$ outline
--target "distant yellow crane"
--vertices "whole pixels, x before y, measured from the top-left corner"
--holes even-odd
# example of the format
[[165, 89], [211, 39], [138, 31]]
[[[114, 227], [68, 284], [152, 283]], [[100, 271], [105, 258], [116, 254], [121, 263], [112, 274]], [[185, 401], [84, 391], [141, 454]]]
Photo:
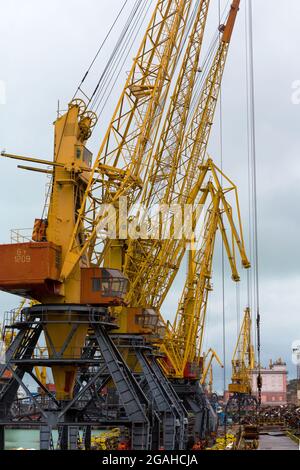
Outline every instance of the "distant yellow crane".
[[[214, 358], [221, 368], [225, 368], [221, 360], [218, 355], [214, 349], [210, 348], [207, 353], [203, 357], [203, 362], [204, 366], [203, 373], [202, 372], [200, 383], [204, 386], [208, 385], [208, 391], [211, 396], [213, 392], [213, 359], [214, 361]], [[209, 381], [207, 383], [207, 381], [208, 376], [209, 377]]]
[[254, 348], [252, 342], [251, 327], [252, 329], [251, 313], [250, 308], [246, 307], [244, 314], [244, 317], [232, 360], [232, 377], [231, 382], [229, 385], [229, 392], [236, 394], [251, 395], [252, 391], [252, 377], [251, 372], [254, 368], [255, 362]]

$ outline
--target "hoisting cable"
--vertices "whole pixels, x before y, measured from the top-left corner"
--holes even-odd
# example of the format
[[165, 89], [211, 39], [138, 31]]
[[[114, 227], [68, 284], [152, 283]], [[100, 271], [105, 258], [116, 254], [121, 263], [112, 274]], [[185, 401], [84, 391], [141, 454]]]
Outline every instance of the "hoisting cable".
[[129, 0], [125, 0], [113, 23], [109, 29], [97, 52], [84, 75], [74, 94], [73, 99], [74, 99], [78, 92], [78, 90], [82, 92], [81, 87], [82, 85], [85, 81], [87, 77], [98, 57], [103, 48], [111, 34], [119, 19]]
[[[222, 328], [223, 332], [222, 336], [223, 356], [223, 385], [224, 395], [225, 397], [226, 385], [226, 374], [227, 370], [226, 365], [226, 321], [225, 298], [225, 258], [224, 245], [222, 242], [221, 247], [221, 255], [222, 263], [221, 267], [222, 283]], [[223, 113], [222, 90], [222, 85], [221, 83], [219, 97], [220, 125], [219, 129], [220, 133], [220, 167], [223, 175]], [[218, 0], [218, 10], [219, 26], [221, 23], [221, 0]], [[227, 419], [225, 419], [224, 427], [225, 441], [226, 446], [227, 434]], [[219, 43], [221, 43], [222, 38], [220, 30], [219, 33]], [[221, 179], [221, 185], [223, 189], [223, 176]]]
[[[108, 76], [98, 91], [99, 84], [96, 88], [97, 93], [92, 103], [92, 107], [98, 115], [98, 119], [100, 117], [111, 95], [117, 81], [120, 75], [120, 72], [123, 68], [128, 56], [128, 53], [132, 48], [136, 40], [138, 34], [148, 14], [151, 4], [151, 0], [143, 0], [144, 4], [142, 6], [138, 5], [140, 12], [134, 16], [136, 16], [135, 22], [131, 27], [131, 32], [129, 29], [130, 22], [123, 28], [128, 37], [122, 49], [119, 50], [117, 55], [114, 59], [117, 63], [115, 70], [110, 73], [113, 82], [110, 81]], [[185, 45], [189, 36], [196, 15], [200, 0], [197, 0], [194, 10], [190, 16], [188, 23], [181, 46], [180, 52], [178, 55], [177, 63], [179, 63], [184, 50]], [[105, 93], [107, 92], [109, 87], [110, 87], [107, 97], [105, 97]], [[128, 52], [125, 52], [127, 48]], [[95, 95], [94, 91], [93, 95]]]
[[[247, 120], [247, 143], [248, 165], [248, 243], [249, 257], [252, 265], [253, 243], [253, 237], [252, 216], [253, 212], [252, 210], [253, 202], [252, 179], [251, 145], [250, 133], [250, 107], [249, 84], [249, 56], [248, 33], [248, 17], [247, 6], [245, 3], [245, 40], [246, 74], [245, 72], [246, 80], [246, 98]], [[247, 306], [250, 310], [252, 317], [253, 307], [253, 282], [252, 269], [247, 269]], [[253, 325], [255, 351], [257, 351], [257, 333], [256, 326]]]
[[236, 284], [236, 317], [237, 335], [237, 339], [239, 338], [240, 328], [240, 317], [241, 303], [240, 284], [238, 281]]
[[[129, 0], [125, 0], [121, 8], [109, 30], [101, 44], [98, 50], [86, 72], [83, 77], [76, 91], [73, 96], [73, 100], [74, 99], [79, 90], [85, 97], [87, 97], [86, 93], [81, 89], [81, 87], [95, 63], [96, 60], [107, 41], [115, 27], [125, 7]], [[137, 10], [140, 6], [143, 0], [136, 0], [135, 4], [127, 21], [126, 25], [133, 19], [135, 15]], [[49, 197], [52, 190], [52, 182], [49, 186], [46, 196], [41, 218], [43, 219], [45, 217], [45, 213], [47, 208], [47, 201]], [[57, 150], [57, 154], [59, 152], [62, 140], [64, 133], [67, 120], [66, 119], [65, 124]], [[117, 44], [121, 44], [121, 40], [119, 37]], [[105, 77], [101, 76], [100, 80]], [[69, 108], [67, 112], [69, 114]], [[53, 183], [53, 176], [52, 181]], [[90, 98], [89, 101], [90, 104]]]
[[[150, 8], [151, 2], [146, 9], [147, 1], [146, 0], [140, 12], [136, 16], [136, 18], [129, 31], [128, 37], [124, 41], [122, 48], [120, 47], [117, 54], [114, 58], [113, 68], [107, 75], [105, 80], [101, 79], [102, 83], [98, 83], [92, 96], [94, 97], [91, 108], [97, 113], [99, 118], [100, 117], [111, 95], [116, 83], [119, 78], [124, 65], [128, 57], [128, 53], [133, 46], [142, 26]], [[98, 114], [101, 103], [102, 106]], [[113, 77], [113, 82], [110, 81]], [[105, 94], [109, 91], [106, 97]]]
[[133, 34], [137, 27], [138, 23], [145, 8], [145, 6], [148, 0], [137, 0], [122, 30], [118, 40], [114, 48], [103, 72], [92, 94], [90, 102], [92, 102], [91, 106], [93, 109], [97, 105], [100, 96], [104, 94], [103, 90], [107, 84], [115, 75], [119, 75], [120, 71], [118, 69], [121, 58], [126, 54], [126, 50]]
[[256, 302], [256, 317], [257, 339], [258, 369], [257, 381], [258, 395], [258, 401], [261, 406], [262, 377], [261, 374], [261, 354], [260, 331], [261, 322], [260, 313], [260, 301], [259, 278], [259, 261], [258, 238], [258, 215], [257, 192], [257, 171], [256, 148], [255, 106], [255, 93], [254, 70], [254, 58], [253, 35], [253, 13], [252, 0], [248, 0], [248, 16], [249, 58], [249, 78], [250, 116], [250, 131], [251, 153], [252, 172], [253, 192], [253, 226], [254, 258], [254, 293]]

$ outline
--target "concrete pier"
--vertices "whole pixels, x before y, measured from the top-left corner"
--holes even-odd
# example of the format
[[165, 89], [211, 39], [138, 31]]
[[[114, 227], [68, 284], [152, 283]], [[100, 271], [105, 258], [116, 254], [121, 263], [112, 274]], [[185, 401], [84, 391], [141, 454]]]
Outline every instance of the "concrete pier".
[[288, 437], [285, 435], [278, 433], [269, 433], [271, 434], [266, 434], [260, 435], [259, 444], [259, 446], [258, 450], [300, 450], [298, 445]]

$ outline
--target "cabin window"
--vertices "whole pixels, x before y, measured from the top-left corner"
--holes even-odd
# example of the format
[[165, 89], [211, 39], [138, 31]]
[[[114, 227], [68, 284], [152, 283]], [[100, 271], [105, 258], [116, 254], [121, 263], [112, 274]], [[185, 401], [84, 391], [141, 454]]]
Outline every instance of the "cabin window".
[[92, 292], [101, 292], [102, 297], [120, 297], [124, 298], [127, 291], [128, 283], [127, 279], [123, 278], [104, 277], [102, 278], [92, 278]]
[[99, 278], [93, 278], [92, 281], [92, 290], [95, 292], [97, 292], [101, 290], [101, 279]]

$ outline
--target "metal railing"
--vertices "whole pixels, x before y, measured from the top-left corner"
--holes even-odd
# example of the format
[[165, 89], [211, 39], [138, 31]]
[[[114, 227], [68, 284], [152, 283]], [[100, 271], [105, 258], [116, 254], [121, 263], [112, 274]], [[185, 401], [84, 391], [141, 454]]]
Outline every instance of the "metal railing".
[[11, 229], [10, 231], [10, 235], [11, 243], [22, 243], [31, 242], [32, 240], [32, 228], [24, 228], [22, 229]]

